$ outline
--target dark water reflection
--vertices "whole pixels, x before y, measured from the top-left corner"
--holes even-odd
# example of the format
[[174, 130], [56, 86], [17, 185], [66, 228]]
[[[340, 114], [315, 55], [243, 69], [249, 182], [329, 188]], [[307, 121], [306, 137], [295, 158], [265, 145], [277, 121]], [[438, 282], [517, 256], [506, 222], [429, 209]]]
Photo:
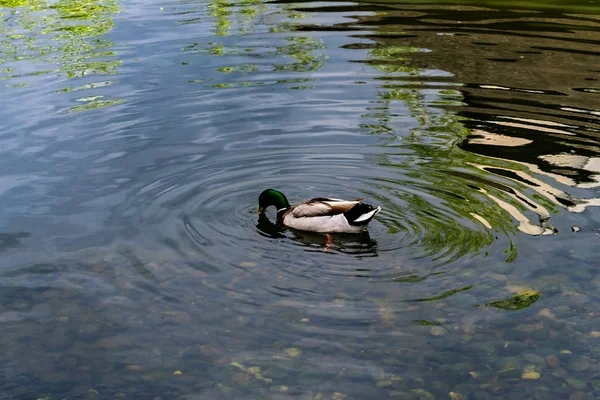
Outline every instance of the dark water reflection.
[[[497, 5], [241, 2], [142, 2], [130, 1], [3, 2], [0, 12], [2, 87], [0, 158], [0, 320], [2, 324], [0, 398], [173, 399], [335, 399], [372, 398], [433, 399], [533, 398], [582, 399], [600, 397], [600, 326], [598, 316], [600, 210], [600, 17], [594, 4]], [[330, 246], [325, 236], [285, 230], [273, 224], [273, 215], [255, 216], [257, 195], [266, 187], [278, 187], [294, 202], [317, 196], [364, 197], [384, 208], [365, 235], [335, 236]]]

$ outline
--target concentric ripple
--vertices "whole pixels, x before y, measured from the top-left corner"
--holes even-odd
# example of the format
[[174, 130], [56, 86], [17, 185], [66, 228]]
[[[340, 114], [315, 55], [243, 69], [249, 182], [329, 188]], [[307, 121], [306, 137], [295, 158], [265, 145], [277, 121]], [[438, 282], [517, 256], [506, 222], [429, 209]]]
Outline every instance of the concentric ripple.
[[[305, 147], [296, 145], [297, 137], [291, 137], [289, 147], [272, 145], [270, 150], [252, 148], [228, 150], [221, 157], [201, 159], [195, 167], [162, 179], [141, 189], [137, 195], [153, 200], [139, 202], [149, 204], [142, 214], [161, 216], [161, 236], [198, 254], [222, 271], [230, 267], [243, 268], [258, 265], [272, 265], [282, 272], [314, 279], [361, 278], [384, 280], [413, 279], [416, 264], [426, 265], [416, 274], [426, 276], [434, 269], [469, 255], [475, 255], [493, 240], [489, 229], [453, 205], [457, 201], [470, 202], [453, 191], [418, 182], [393, 166], [381, 166], [375, 161], [383, 158], [376, 143], [365, 146], [313, 146], [308, 156]], [[293, 204], [319, 195], [351, 198], [366, 197], [368, 202], [382, 206], [383, 210], [370, 225], [369, 231], [360, 235], [334, 235], [333, 244], [326, 248], [327, 237], [321, 234], [292, 231], [275, 224], [273, 210], [262, 216], [255, 215], [258, 194], [267, 187], [277, 188], [286, 194]], [[267, 147], [274, 139], [255, 131], [257, 140]], [[278, 133], [275, 140], [286, 135]]]

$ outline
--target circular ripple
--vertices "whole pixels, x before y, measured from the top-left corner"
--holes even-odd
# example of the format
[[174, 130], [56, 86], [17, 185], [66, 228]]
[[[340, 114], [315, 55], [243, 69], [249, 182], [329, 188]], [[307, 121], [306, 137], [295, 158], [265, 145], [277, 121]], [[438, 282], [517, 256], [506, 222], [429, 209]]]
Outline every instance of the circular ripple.
[[[364, 278], [375, 280], [415, 280], [427, 275], [432, 269], [452, 262], [486, 244], [489, 233], [469, 219], [462, 218], [453, 208], [444, 202], [444, 197], [452, 194], [408, 178], [396, 170], [374, 164], [377, 146], [349, 146], [338, 148], [336, 154], [327, 154], [332, 149], [313, 147], [311, 155], [307, 155], [304, 148], [289, 146], [270, 149], [235, 149], [226, 151], [217, 159], [203, 160], [198, 167], [164, 178], [143, 189], [144, 196], [152, 196], [152, 203], [145, 213], [164, 216], [164, 209], [168, 211], [167, 228], [160, 231], [163, 236], [198, 254], [218, 269], [275, 266], [278, 272], [317, 279]], [[382, 206], [383, 210], [370, 225], [369, 232], [359, 235], [334, 235], [333, 244], [326, 250], [327, 236], [320, 234], [287, 230], [275, 224], [273, 209], [261, 216], [256, 215], [258, 194], [267, 187], [279, 189], [294, 203], [318, 196], [353, 198], [366, 197], [368, 202]], [[417, 265], [428, 267], [419, 271]]]

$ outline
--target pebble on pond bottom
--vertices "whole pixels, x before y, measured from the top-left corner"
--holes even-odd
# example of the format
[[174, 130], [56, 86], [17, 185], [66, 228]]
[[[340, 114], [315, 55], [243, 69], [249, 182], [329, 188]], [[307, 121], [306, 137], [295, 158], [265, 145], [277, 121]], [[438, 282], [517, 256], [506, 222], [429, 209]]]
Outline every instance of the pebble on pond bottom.
[[438, 326], [432, 326], [430, 330], [431, 335], [436, 336], [441, 336], [445, 335], [447, 331], [443, 328]]
[[521, 377], [526, 380], [536, 380], [540, 378], [541, 376], [540, 372], [530, 371], [528, 372], [524, 372]]

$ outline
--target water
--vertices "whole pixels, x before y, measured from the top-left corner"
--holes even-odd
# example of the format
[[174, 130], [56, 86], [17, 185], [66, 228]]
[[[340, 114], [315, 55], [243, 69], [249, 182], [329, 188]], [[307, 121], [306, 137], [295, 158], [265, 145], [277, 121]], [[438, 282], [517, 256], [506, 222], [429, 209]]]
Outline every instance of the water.
[[[2, 2], [0, 181], [0, 322], [0, 397], [20, 399], [360, 399], [364, 398], [439, 399], [535, 398], [586, 399], [600, 396], [600, 347], [598, 249], [600, 240], [600, 7], [597, 3], [451, 4], [289, 3], [108, 0], [104, 1]], [[326, 236], [290, 232], [273, 224], [273, 211], [261, 219], [255, 214], [258, 194], [269, 186], [283, 191], [293, 203], [317, 196], [362, 197], [383, 208], [366, 235], [336, 236], [326, 252]]]

